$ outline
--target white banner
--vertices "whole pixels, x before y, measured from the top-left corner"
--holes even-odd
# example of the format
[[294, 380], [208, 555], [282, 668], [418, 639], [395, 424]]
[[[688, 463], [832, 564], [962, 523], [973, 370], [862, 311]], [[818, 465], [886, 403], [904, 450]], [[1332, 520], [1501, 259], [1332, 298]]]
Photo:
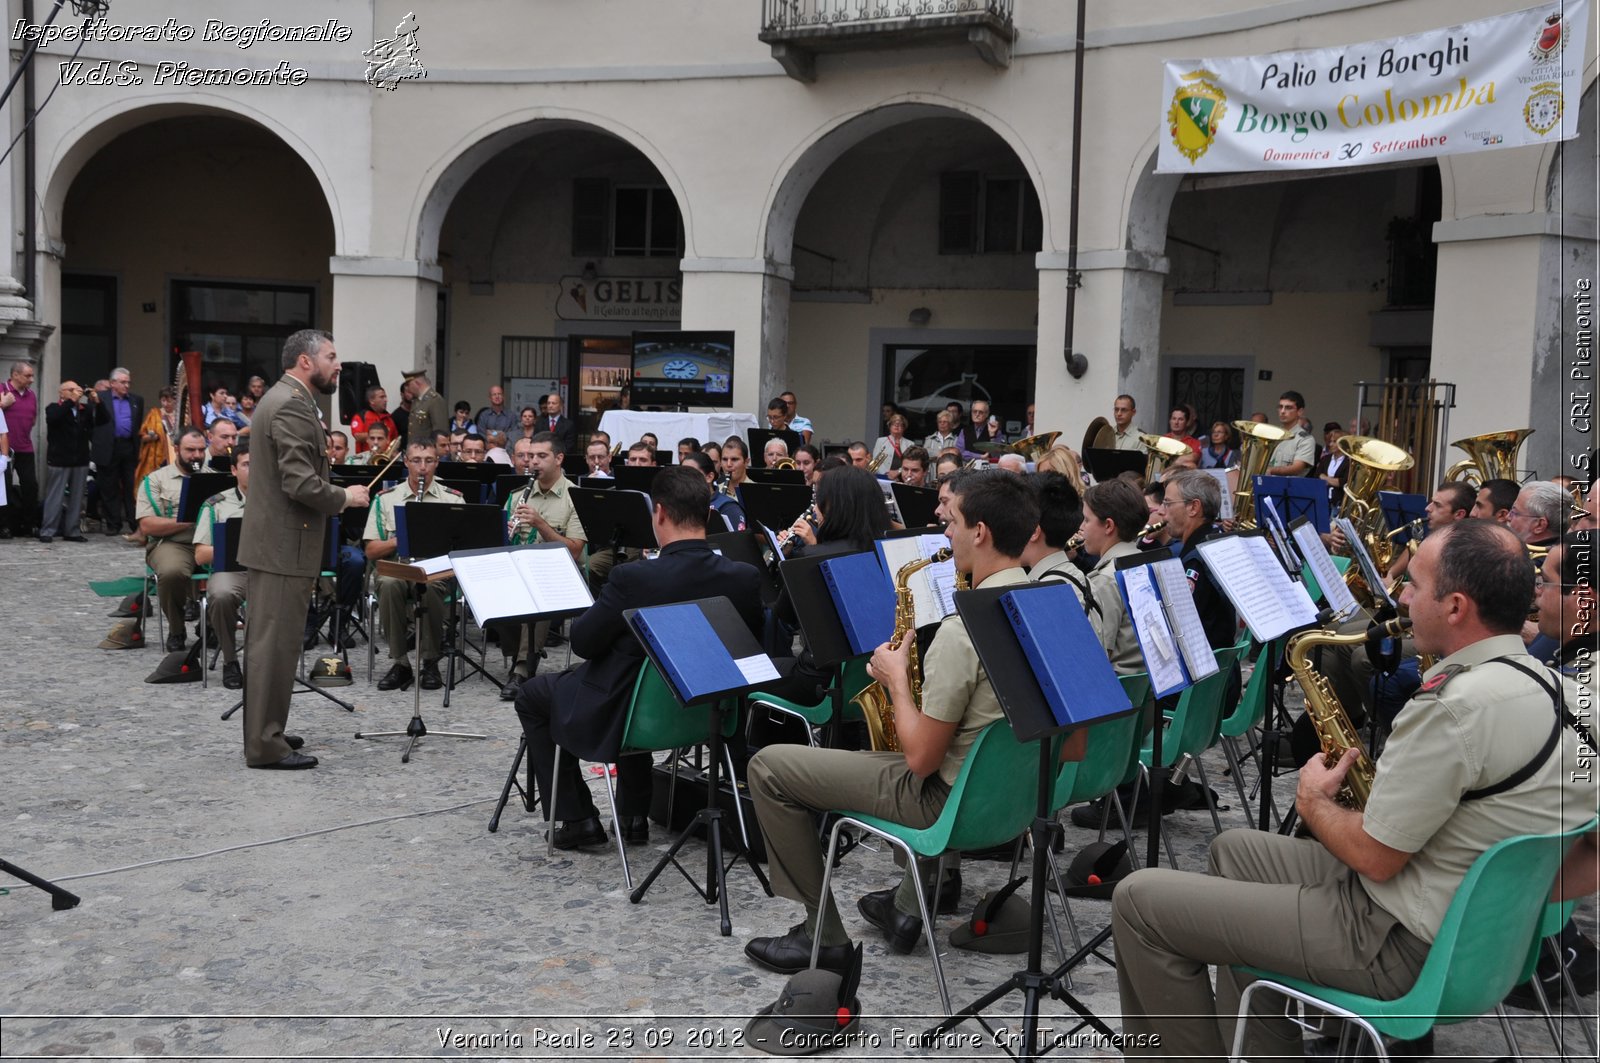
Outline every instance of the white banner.
[[1335, 48], [1247, 57], [1177, 60], [1164, 63], [1163, 94], [1167, 132], [1158, 150], [1157, 172], [1186, 173], [1331, 168], [1538, 144], [1575, 137], [1586, 41], [1589, 0], [1557, 0], [1539, 7], [1416, 35]]

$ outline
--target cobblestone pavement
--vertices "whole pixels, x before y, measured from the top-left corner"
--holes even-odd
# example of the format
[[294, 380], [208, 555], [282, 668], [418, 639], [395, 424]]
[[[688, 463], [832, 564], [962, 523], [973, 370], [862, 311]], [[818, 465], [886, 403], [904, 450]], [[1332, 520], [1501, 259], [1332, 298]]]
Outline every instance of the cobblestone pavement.
[[[513, 801], [497, 834], [484, 829], [520, 735], [513, 713], [487, 681], [470, 679], [443, 709], [438, 691], [422, 695], [429, 728], [483, 732], [485, 742], [427, 738], [407, 766], [395, 741], [354, 741], [356, 730], [403, 729], [411, 711], [411, 693], [379, 693], [366, 677], [364, 646], [357, 651], [352, 714], [312, 694], [297, 695], [291, 725], [323, 763], [311, 772], [246, 771], [237, 721], [217, 718], [237, 696], [214, 685], [145, 685], [160, 651], [100, 651], [113, 601], [93, 596], [85, 582], [140, 572], [141, 552], [118, 539], [91, 535], [89, 544], [0, 542], [0, 583], [12, 621], [5, 639], [5, 698], [0, 711], [0, 856], [79, 893], [81, 907], [54, 913], [45, 894], [6, 878], [0, 902], [0, 1053], [9, 1056], [219, 1058], [466, 1056], [482, 1058], [596, 1058], [752, 1054], [738, 1044], [744, 1019], [775, 998], [785, 979], [752, 966], [741, 950], [749, 936], [781, 932], [799, 916], [792, 903], [766, 898], [741, 864], [729, 879], [733, 936], [718, 936], [716, 914], [670, 871], [636, 907], [627, 900], [614, 850], [545, 856], [540, 819]], [[896, 879], [888, 853], [856, 851], [835, 879], [849, 930], [865, 943], [863, 1055], [996, 1056], [972, 1024], [926, 1052], [905, 1042], [928, 1026], [938, 1001], [926, 948], [900, 957], [857, 917], [852, 898]], [[1008, 977], [1024, 959], [944, 949], [945, 970], [958, 1007]], [[1114, 970], [1093, 959], [1073, 971], [1073, 992], [1117, 1027]], [[1439, 1051], [1458, 1056], [1503, 1054], [1497, 1027], [1480, 1020], [1440, 1030]], [[1167, 817], [1183, 868], [1201, 869], [1212, 825], [1204, 812]], [[1004, 863], [967, 861], [963, 907], [1006, 880]], [[666, 831], [655, 826], [650, 845], [631, 849], [636, 875], [665, 847]], [[1106, 902], [1074, 905], [1085, 934], [1108, 922]], [[1046, 1002], [1044, 1024], [1059, 1035], [1072, 1028], [1066, 1006]], [[1549, 1051], [1541, 1025], [1519, 1022], [1524, 1051]], [[1019, 997], [989, 1015], [995, 1027], [1016, 1029]], [[1219, 757], [1206, 763], [1225, 802], [1236, 804]], [[1062, 1054], [1114, 1054], [1085, 1040]], [[1069, 854], [1094, 835], [1068, 827]], [[703, 846], [690, 843], [688, 866], [703, 869]], [[1223, 824], [1244, 825], [1243, 813], [1228, 809]], [[941, 937], [959, 923], [942, 917]]]

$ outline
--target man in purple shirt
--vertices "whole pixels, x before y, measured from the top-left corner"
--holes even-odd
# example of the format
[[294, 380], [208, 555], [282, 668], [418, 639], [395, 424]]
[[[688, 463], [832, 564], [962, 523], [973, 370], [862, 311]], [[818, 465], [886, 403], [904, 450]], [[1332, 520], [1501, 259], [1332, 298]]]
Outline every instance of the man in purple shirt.
[[0, 408], [7, 420], [12, 464], [18, 474], [14, 479], [15, 489], [7, 491], [7, 506], [0, 510], [0, 539], [33, 534], [37, 527], [39, 494], [33, 430], [38, 418], [37, 392], [33, 388], [35, 368], [30, 362], [18, 361], [12, 364], [8, 381], [0, 384]]
[[139, 432], [145, 413], [143, 397], [130, 392], [131, 376], [127, 368], [117, 367], [109, 376], [109, 388], [99, 396], [109, 416], [104, 424], [97, 427], [94, 435], [93, 454], [100, 497], [103, 531], [108, 536], [119, 534], [125, 524], [130, 531], [135, 531], [137, 522], [134, 512], [133, 495], [140, 443]]

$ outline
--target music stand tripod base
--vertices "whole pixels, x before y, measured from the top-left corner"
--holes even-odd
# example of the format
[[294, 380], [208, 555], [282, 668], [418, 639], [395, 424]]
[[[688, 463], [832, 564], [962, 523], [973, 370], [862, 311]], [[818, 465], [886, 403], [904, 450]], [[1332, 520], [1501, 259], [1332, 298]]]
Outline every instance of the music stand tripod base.
[[53, 910], [59, 911], [74, 908], [81, 902], [81, 898], [60, 886], [33, 874], [3, 859], [0, 859], [0, 872], [17, 878], [51, 895]]

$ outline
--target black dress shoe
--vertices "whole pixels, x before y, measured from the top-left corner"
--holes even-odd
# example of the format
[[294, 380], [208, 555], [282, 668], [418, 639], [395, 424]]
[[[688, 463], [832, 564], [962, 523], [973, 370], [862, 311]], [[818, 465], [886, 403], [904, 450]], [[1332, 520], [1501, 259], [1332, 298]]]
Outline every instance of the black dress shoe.
[[605, 830], [601, 825], [598, 816], [592, 816], [585, 819], [566, 821], [555, 828], [552, 844], [555, 849], [568, 850], [606, 845], [608, 839]]
[[649, 840], [649, 816], [623, 816], [621, 822], [621, 828], [624, 844], [647, 844]]
[[425, 662], [421, 665], [419, 683], [422, 689], [429, 690], [437, 690], [443, 686], [443, 680], [438, 669], [438, 664], [437, 660]]
[[[754, 937], [745, 946], [745, 954], [762, 967], [782, 974], [793, 974], [810, 968], [812, 942], [803, 922], [793, 927], [782, 937]], [[818, 967], [842, 974], [847, 971], [852, 961], [853, 950], [851, 944], [832, 946], [821, 946], [818, 956]]]
[[409, 689], [413, 681], [413, 673], [408, 663], [396, 662], [378, 682], [377, 689], [381, 691], [388, 691], [398, 689], [403, 691]]
[[180, 630], [170, 632], [165, 641], [165, 648], [166, 652], [176, 652], [185, 650], [187, 646], [186, 634]]
[[64, 541], [76, 543], [87, 543], [87, 538], [81, 535], [68, 535], [63, 537]]
[[43, 544], [49, 544], [53, 542], [53, 537], [49, 535], [38, 535], [38, 541]]
[[526, 678], [512, 673], [501, 688], [500, 695], [500, 701], [514, 701], [520, 692], [522, 684], [526, 682]]
[[237, 662], [225, 662], [222, 667], [222, 684], [227, 689], [241, 689], [243, 685], [243, 679], [241, 667]]
[[265, 769], [288, 770], [308, 769], [317, 766], [318, 762], [316, 757], [296, 752], [292, 752], [278, 761], [270, 763], [257, 765], [248, 765], [252, 768]]
[[858, 900], [858, 909], [867, 922], [882, 931], [890, 947], [895, 951], [903, 954], [911, 952], [923, 938], [923, 920], [919, 917], [902, 914], [894, 905], [895, 888], [867, 893]]
[[195, 601], [190, 601], [185, 605], [184, 612], [184, 620], [192, 622], [199, 619], [199, 610], [198, 605]]
[[290, 749], [296, 751], [302, 748], [304, 744], [304, 738], [300, 736], [287, 733], [283, 733], [283, 737], [286, 743], [289, 745]]

